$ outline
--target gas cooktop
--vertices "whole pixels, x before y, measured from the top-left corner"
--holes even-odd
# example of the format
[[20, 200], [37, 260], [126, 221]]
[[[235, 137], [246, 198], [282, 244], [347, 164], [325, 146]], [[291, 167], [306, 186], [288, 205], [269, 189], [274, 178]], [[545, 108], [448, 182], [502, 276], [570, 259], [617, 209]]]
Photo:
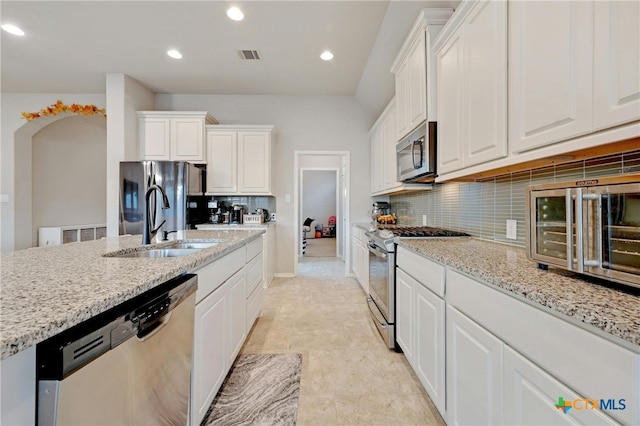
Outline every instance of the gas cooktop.
[[421, 226], [384, 225], [379, 225], [377, 230], [389, 230], [396, 236], [403, 238], [427, 238], [450, 237], [462, 237], [469, 236], [469, 234], [462, 232], [449, 230], [440, 228]]

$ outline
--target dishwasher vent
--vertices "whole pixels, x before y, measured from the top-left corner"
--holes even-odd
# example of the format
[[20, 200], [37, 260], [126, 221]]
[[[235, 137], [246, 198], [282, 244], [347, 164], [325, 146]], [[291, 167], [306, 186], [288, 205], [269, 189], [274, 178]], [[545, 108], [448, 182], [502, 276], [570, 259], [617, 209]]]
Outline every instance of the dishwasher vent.
[[242, 59], [247, 60], [261, 60], [260, 53], [256, 50], [240, 50], [239, 53]]

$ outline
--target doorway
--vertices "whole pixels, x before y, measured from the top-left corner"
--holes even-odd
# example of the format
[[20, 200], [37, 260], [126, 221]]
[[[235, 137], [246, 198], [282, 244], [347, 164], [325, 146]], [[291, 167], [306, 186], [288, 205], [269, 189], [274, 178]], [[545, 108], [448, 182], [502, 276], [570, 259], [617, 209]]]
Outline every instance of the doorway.
[[310, 257], [342, 257], [338, 249], [336, 234], [337, 210], [339, 203], [338, 197], [339, 177], [339, 168], [305, 168], [300, 168], [300, 214], [299, 219], [303, 225], [298, 230], [300, 234], [296, 237], [302, 242], [299, 248], [299, 255], [303, 260]]
[[[294, 186], [294, 228], [295, 232], [294, 253], [294, 274], [298, 275], [298, 264], [301, 259], [313, 259], [301, 257], [304, 249], [304, 238], [303, 225], [308, 216], [317, 216], [313, 225], [313, 230], [309, 229], [306, 234], [316, 236], [316, 230], [320, 233], [320, 239], [316, 245], [335, 245], [335, 255], [324, 259], [344, 263], [344, 274], [348, 275], [349, 261], [348, 250], [349, 196], [349, 151], [294, 151], [294, 158], [295, 177]], [[329, 226], [329, 219], [335, 217], [335, 227]], [[329, 202], [326, 193], [334, 194], [335, 198]], [[318, 184], [318, 178], [332, 183]], [[320, 197], [315, 197], [321, 192], [325, 193]]]

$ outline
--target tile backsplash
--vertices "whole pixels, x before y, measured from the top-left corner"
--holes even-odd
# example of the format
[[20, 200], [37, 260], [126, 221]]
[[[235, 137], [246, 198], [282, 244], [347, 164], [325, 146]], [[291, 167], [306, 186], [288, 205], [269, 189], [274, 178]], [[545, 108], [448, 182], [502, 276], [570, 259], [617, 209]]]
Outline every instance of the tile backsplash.
[[[520, 246], [526, 246], [525, 207], [525, 189], [527, 185], [632, 173], [640, 173], [640, 150], [636, 151], [503, 175], [472, 182], [457, 182], [436, 184], [432, 190], [390, 196], [391, 210], [398, 216], [398, 224], [404, 225], [421, 226], [425, 214], [427, 225], [466, 232], [475, 237], [508, 243]], [[511, 240], [506, 238], [506, 219], [517, 220], [517, 240]]]

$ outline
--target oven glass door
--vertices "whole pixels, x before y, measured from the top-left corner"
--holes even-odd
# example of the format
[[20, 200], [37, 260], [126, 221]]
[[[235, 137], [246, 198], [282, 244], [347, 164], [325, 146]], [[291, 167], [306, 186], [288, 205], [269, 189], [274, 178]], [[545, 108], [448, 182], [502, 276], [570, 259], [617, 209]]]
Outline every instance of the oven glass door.
[[370, 295], [384, 316], [388, 323], [393, 323], [392, 318], [390, 318], [389, 305], [389, 290], [390, 286], [389, 277], [389, 253], [379, 247], [370, 241], [369, 244], [369, 289]]
[[627, 184], [625, 185], [614, 185], [602, 188], [595, 187], [590, 193], [596, 193], [594, 205], [596, 220], [600, 232], [593, 244], [598, 250], [593, 251], [592, 260], [586, 262], [590, 266], [589, 271], [593, 273], [603, 273], [607, 276], [634, 283], [640, 287], [640, 184]]
[[[530, 195], [530, 227], [529, 231], [530, 239], [530, 254], [532, 259], [549, 264], [572, 268], [570, 260], [576, 252], [575, 217], [571, 193], [564, 189], [556, 190], [532, 191]], [[569, 236], [567, 231], [569, 228]]]

